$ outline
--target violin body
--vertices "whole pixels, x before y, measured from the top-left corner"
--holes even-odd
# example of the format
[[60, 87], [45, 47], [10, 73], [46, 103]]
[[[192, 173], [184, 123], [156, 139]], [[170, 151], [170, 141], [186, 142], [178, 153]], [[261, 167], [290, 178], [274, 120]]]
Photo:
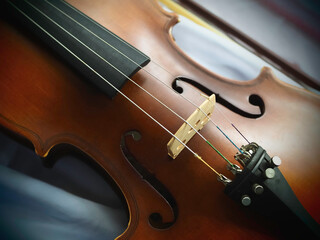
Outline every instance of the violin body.
[[[43, 43], [22, 28], [2, 17], [0, 25], [0, 63], [0, 124], [31, 141], [37, 154], [44, 157], [58, 144], [70, 144], [81, 150], [99, 164], [115, 181], [124, 195], [128, 205], [130, 216], [128, 228], [118, 239], [272, 239], [282, 237], [281, 228], [267, 221], [262, 217], [245, 209], [223, 193], [224, 185], [218, 182], [215, 174], [185, 149], [174, 161], [168, 156], [167, 145], [171, 136], [133, 105], [119, 94], [111, 100], [95, 87], [89, 84]], [[320, 222], [319, 194], [320, 182], [319, 172], [320, 112], [320, 98], [315, 94], [289, 85], [278, 80], [268, 68], [264, 68], [256, 79], [245, 82], [227, 79], [203, 68], [183, 53], [174, 42], [169, 30], [178, 22], [177, 15], [166, 13], [155, 1], [143, 0], [94, 0], [68, 0], [69, 3], [144, 53], [173, 74], [175, 78], [150, 62], [144, 68], [171, 86], [176, 77], [188, 77], [227, 99], [231, 104], [248, 113], [257, 114], [261, 111], [249, 101], [251, 95], [258, 95], [264, 102], [263, 115], [256, 118], [245, 117], [218, 103], [219, 107], [245, 135], [249, 140], [259, 143], [272, 155], [279, 155], [283, 161], [280, 169], [302, 204], [316, 221]], [[186, 119], [195, 110], [193, 106], [141, 69], [131, 78]], [[174, 133], [182, 126], [182, 121], [132, 83], [127, 81], [121, 91]], [[196, 134], [187, 145], [198, 152], [213, 167], [232, 179], [232, 174], [227, 172], [225, 163]], [[228, 159], [233, 159], [236, 151], [216, 129], [214, 125], [208, 123], [201, 131]], [[176, 211], [160, 193], [136, 171], [124, 153], [131, 156], [164, 186], [174, 199]], [[236, 131], [232, 131], [223, 116], [214, 112], [213, 119], [225, 129], [238, 146], [246, 144]], [[183, 88], [182, 94], [200, 105], [204, 100], [189, 82], [179, 81], [179, 86]], [[173, 224], [153, 226], [150, 222], [151, 213], [159, 213], [163, 219], [153, 221]], [[132, 131], [139, 133], [140, 139], [132, 139]]]

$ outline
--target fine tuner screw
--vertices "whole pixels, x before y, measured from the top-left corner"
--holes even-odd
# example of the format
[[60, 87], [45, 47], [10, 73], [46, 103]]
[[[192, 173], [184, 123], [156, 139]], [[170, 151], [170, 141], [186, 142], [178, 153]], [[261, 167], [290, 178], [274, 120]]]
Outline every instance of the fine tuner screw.
[[247, 195], [243, 195], [241, 198], [241, 202], [243, 206], [249, 206], [251, 203], [251, 198]]
[[266, 178], [270, 179], [274, 178], [275, 174], [275, 170], [272, 168], [267, 168], [264, 173], [264, 174]]
[[272, 156], [271, 162], [272, 160], [272, 164], [276, 167], [279, 167], [281, 165], [282, 161], [280, 157], [276, 156], [274, 156], [273, 158]]
[[258, 195], [261, 195], [264, 191], [263, 185], [262, 187], [260, 184], [255, 183], [252, 187], [253, 192]]

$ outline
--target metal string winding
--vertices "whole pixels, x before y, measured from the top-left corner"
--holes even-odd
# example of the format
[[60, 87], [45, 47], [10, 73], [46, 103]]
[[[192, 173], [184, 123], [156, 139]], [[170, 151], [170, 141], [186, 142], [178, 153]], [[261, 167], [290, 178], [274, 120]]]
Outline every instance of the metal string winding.
[[[238, 151], [242, 152], [239, 147], [236, 146], [236, 145], [223, 131], [203, 110], [199, 108], [196, 104], [186, 97], [182, 95], [170, 86], [144, 68], [143, 68], [137, 63], [132, 59], [117, 49], [100, 37], [72, 18], [70, 16], [66, 15], [67, 16], [78, 24], [84, 28], [96, 37], [98, 38], [110, 47], [112, 48], [126, 58], [136, 65], [137, 67], [141, 69], [161, 83], [171, 90], [198, 109], [208, 118], [210, 122], [212, 122], [219, 131], [231, 142], [233, 146], [237, 148]], [[111, 34], [120, 41], [135, 51], [138, 51], [134, 48], [132, 48], [132, 46], [107, 29], [97, 23], [77, 9], [70, 5], [64, 1], [60, 0], [63, 3], [71, 7], [83, 16], [99, 27]], [[216, 109], [217, 108], [222, 115], [241, 136], [245, 140], [249, 143], [250, 143], [247, 139], [233, 123], [219, 110], [217, 105]], [[174, 78], [176, 77], [160, 64], [152, 60], [151, 62], [163, 70], [167, 73], [172, 77]], [[181, 80], [178, 76], [176, 79]], [[59, 10], [63, 13], [66, 14], [63, 12], [57, 8]], [[200, 93], [201, 95], [204, 93]]]
[[[93, 50], [74, 36], [44, 13], [32, 4], [30, 3], [26, 0], [27, 3], [47, 18], [72, 37], [89, 50], [117, 71], [126, 78], [150, 96], [155, 100], [178, 117], [184, 122], [192, 128], [205, 142], [209, 144], [210, 147], [216, 151], [219, 155], [220, 156], [232, 166], [233, 164], [224, 156], [198, 131], [188, 122], [177, 113], [174, 111], [172, 109], [162, 102], [141, 86], [135, 82], [129, 77], [127, 76], [120, 70]], [[49, 2], [45, 0], [45, 1], [65, 15], [71, 19], [76, 22], [75, 20], [66, 14], [58, 8]]]
[[[86, 66], [98, 76], [103, 80], [111, 87], [130, 102], [136, 107], [149, 117], [152, 120], [156, 123], [178, 141], [187, 149], [198, 159], [201, 161], [208, 167], [217, 175], [219, 179], [222, 179], [224, 176], [218, 172], [206, 162], [202, 159], [202, 157], [185, 144], [158, 121], [131, 99], [126, 95], [118, 89], [105, 78], [102, 76], [83, 60], [75, 54], [47, 31], [32, 19], [29, 16], [16, 6], [13, 3], [9, 2], [12, 6], [27, 18], [39, 28], [60, 45], [67, 51]], [[25, 1], [26, 2], [32, 7], [46, 17], [51, 21], [61, 28], [66, 31], [65, 29], [64, 29], [59, 25], [47, 16], [37, 8], [29, 2]], [[67, 32], [69, 34], [72, 36], [71, 34]]]

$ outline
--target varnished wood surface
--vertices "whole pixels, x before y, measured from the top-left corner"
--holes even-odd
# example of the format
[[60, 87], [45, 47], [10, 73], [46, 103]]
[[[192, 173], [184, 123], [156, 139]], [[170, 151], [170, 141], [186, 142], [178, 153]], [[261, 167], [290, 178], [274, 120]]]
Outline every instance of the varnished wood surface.
[[[130, 222], [126, 232], [118, 239], [273, 239], [281, 236], [277, 229], [268, 228], [263, 219], [251, 213], [246, 212], [223, 193], [223, 185], [216, 180], [216, 175], [185, 149], [174, 161], [168, 157], [166, 145], [171, 137], [161, 128], [119, 95], [111, 101], [96, 89], [88, 84], [53, 53], [29, 33], [2, 19], [0, 29], [0, 79], [0, 123], [7, 128], [27, 138], [34, 144], [36, 152], [44, 157], [52, 147], [60, 143], [69, 143], [84, 151], [102, 166], [118, 184], [126, 198], [130, 213]], [[186, 76], [217, 92], [236, 106], [250, 112], [258, 112], [257, 108], [249, 103], [248, 99], [251, 94], [259, 94], [265, 103], [265, 114], [256, 120], [242, 117], [217, 104], [220, 108], [243, 132], [250, 141], [257, 142], [265, 148], [271, 156], [276, 155], [282, 157], [283, 163], [280, 168], [301, 202], [313, 217], [320, 223], [319, 194], [319, 144], [320, 140], [319, 127], [320, 118], [319, 109], [320, 105], [319, 96], [280, 82], [272, 74], [269, 69], [264, 69], [256, 79], [242, 83], [216, 75], [202, 68], [178, 50], [168, 31], [177, 21], [175, 16], [164, 13], [155, 2], [147, 0], [110, 0], [106, 1], [102, 0], [69, 0], [70, 3], [139, 49], [176, 76]], [[179, 213], [176, 223], [170, 229], [160, 230], [152, 228], [147, 220], [151, 212], [160, 212], [166, 221], [172, 220], [172, 213], [170, 207], [150, 185], [143, 181], [123, 156], [119, 148], [121, 136], [128, 130], [138, 130], [142, 135], [142, 139], [138, 142], [128, 139], [130, 150], [138, 160], [166, 186], [177, 202]], [[153, 79], [145, 71], [140, 71], [132, 78], [186, 119], [194, 111], [194, 107]], [[181, 126], [182, 122], [136, 87], [129, 82], [123, 87], [123, 92], [167, 127], [174, 133]], [[188, 144], [212, 166], [227, 176], [232, 177], [227, 171], [225, 162], [196, 135]], [[231, 160], [236, 150], [209, 122], [200, 132], [207, 138]], [[217, 113], [212, 117], [238, 145], [245, 144], [236, 132], [232, 130], [221, 115]], [[151, 62], [146, 69], [170, 85], [174, 79]], [[184, 95], [199, 104], [205, 100], [187, 84], [183, 83]]]

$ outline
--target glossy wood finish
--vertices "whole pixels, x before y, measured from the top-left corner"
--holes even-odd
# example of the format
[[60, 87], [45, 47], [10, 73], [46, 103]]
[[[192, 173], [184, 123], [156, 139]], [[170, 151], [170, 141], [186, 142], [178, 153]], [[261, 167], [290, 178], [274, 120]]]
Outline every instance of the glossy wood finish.
[[[111, 101], [96, 89], [88, 84], [54, 54], [30, 34], [1, 19], [0, 30], [1, 63], [0, 72], [0, 124], [32, 141], [38, 155], [45, 156], [51, 148], [60, 143], [72, 144], [90, 156], [102, 166], [118, 184], [127, 200], [130, 213], [130, 221], [127, 230], [119, 239], [271, 239], [282, 236], [278, 228], [265, 222], [262, 218], [244, 210], [223, 193], [224, 186], [216, 180], [216, 175], [185, 149], [174, 161], [167, 154], [166, 145], [171, 137], [129, 102], [119, 95]], [[175, 76], [186, 76], [195, 80], [218, 93], [235, 105], [247, 111], [257, 113], [259, 109], [248, 102], [249, 96], [257, 93], [265, 103], [265, 114], [256, 120], [242, 117], [217, 104], [220, 108], [243, 132], [249, 140], [259, 143], [272, 155], [279, 155], [283, 161], [281, 170], [304, 206], [316, 220], [320, 222], [319, 196], [320, 178], [318, 173], [320, 166], [318, 158], [320, 154], [319, 144], [320, 100], [318, 96], [278, 81], [266, 67], [256, 79], [246, 82], [239, 82], [219, 76], [204, 69], [190, 59], [178, 49], [169, 33], [170, 28], [177, 22], [176, 16], [163, 12], [155, 1], [143, 0], [94, 0], [70, 0], [69, 2], [130, 43], [166, 68]], [[128, 146], [133, 155], [166, 186], [177, 202], [179, 213], [176, 223], [169, 229], [159, 230], [150, 226], [147, 219], [152, 212], [160, 212], [166, 221], [170, 221], [173, 217], [171, 209], [167, 203], [149, 184], [142, 180], [122, 154], [119, 147], [121, 136], [126, 132], [134, 129], [142, 133], [142, 139], [136, 142], [128, 138]], [[132, 78], [138, 83], [186, 118], [194, 111], [194, 107], [153, 79], [145, 71], [140, 71]], [[123, 87], [123, 92], [167, 127], [174, 132], [181, 126], [182, 122], [136, 87], [129, 82]], [[226, 164], [218, 156], [199, 136], [195, 136], [188, 145], [202, 156], [212, 166], [227, 176], [232, 177], [226, 170]], [[207, 138], [231, 160], [236, 152], [232, 145], [220, 134], [212, 124], [208, 123], [202, 130], [202, 134]], [[227, 133], [239, 145], [246, 143], [232, 130], [221, 115], [216, 112], [212, 118], [225, 129]], [[145, 68], [169, 84], [174, 80], [171, 76], [150, 62]], [[194, 88], [183, 82], [184, 95], [199, 104], [204, 100]]]

